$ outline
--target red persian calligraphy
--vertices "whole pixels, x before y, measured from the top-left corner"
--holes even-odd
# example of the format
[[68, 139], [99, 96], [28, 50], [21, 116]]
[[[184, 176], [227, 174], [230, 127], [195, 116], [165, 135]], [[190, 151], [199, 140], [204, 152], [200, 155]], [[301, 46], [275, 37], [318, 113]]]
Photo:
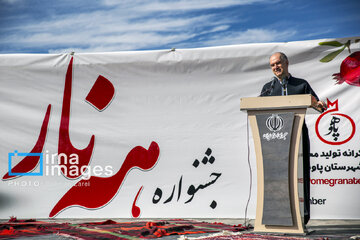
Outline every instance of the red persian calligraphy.
[[65, 176], [71, 179], [75, 179], [81, 176], [81, 171], [71, 172], [70, 167], [74, 166], [78, 169], [88, 165], [90, 161], [94, 146], [95, 137], [93, 134], [87, 147], [81, 150], [74, 147], [71, 142], [69, 134], [70, 110], [71, 97], [72, 79], [72, 74], [73, 58], [71, 58], [67, 71], [65, 79], [65, 85], [64, 92], [62, 109], [61, 120], [59, 131], [58, 154], [65, 154], [67, 157], [67, 159], [70, 159], [72, 154], [76, 154], [78, 157], [78, 162], [74, 163], [68, 161], [59, 163], [60, 166], [66, 166], [66, 171], [62, 167], [61, 170]]
[[[18, 173], [27, 173], [33, 171], [38, 164], [39, 162], [40, 157], [38, 156], [27, 156], [19, 162], [16, 166], [12, 168], [11, 172]], [[43, 121], [38, 139], [35, 145], [31, 151], [30, 153], [41, 153], [46, 139], [48, 124], [50, 116], [51, 109], [51, 105], [49, 104]], [[10, 179], [18, 177], [17, 175], [11, 176], [7, 173], [3, 176], [3, 180]]]
[[[336, 112], [339, 111], [338, 100], [338, 99], [333, 102], [332, 103], [329, 99], [327, 100], [328, 110], [320, 115], [317, 120], [315, 126], [315, 130], [318, 137], [321, 141], [327, 144], [332, 145], [341, 145], [351, 140], [353, 137], [355, 133], [356, 127], [355, 123], [352, 118], [345, 114], [339, 113]], [[344, 118], [345, 119], [350, 122], [349, 126], [351, 126], [351, 132], [347, 138], [341, 141], [329, 141], [323, 138], [319, 130], [319, 124], [321, 120], [325, 116], [329, 114], [335, 116], [339, 116]]]
[[141, 212], [139, 207], [136, 204], [136, 202], [142, 189], [143, 189], [143, 187], [142, 185], [138, 192], [133, 202], [132, 209], [132, 216], [135, 218], [139, 217]]
[[72, 206], [81, 206], [90, 209], [95, 209], [104, 206], [114, 198], [123, 182], [127, 174], [132, 168], [137, 167], [143, 170], [150, 170], [156, 163], [159, 156], [159, 147], [156, 142], [152, 142], [150, 145], [148, 150], [140, 146], [136, 146], [130, 151], [118, 172], [111, 177], [105, 178], [93, 176], [86, 180], [82, 180], [75, 185], [90, 187], [79, 187], [73, 186], [60, 200], [50, 212], [49, 217], [53, 217], [66, 208]]
[[110, 103], [114, 96], [115, 90], [113, 85], [109, 80], [104, 77], [100, 75], [99, 75], [93, 86], [88, 94], [86, 98], [86, 101], [96, 108], [99, 111], [103, 111]]

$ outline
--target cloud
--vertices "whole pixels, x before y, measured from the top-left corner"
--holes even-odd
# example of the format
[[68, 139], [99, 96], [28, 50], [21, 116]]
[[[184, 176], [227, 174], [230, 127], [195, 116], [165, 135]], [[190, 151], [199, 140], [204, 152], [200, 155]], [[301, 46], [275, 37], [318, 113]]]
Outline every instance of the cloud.
[[[250, 29], [244, 32], [235, 32], [230, 28], [234, 24], [239, 24], [242, 20], [232, 18], [222, 12], [206, 11], [217, 8], [231, 8], [237, 6], [271, 2], [267, 0], [234, 0], [212, 1], [205, 0], [193, 1], [188, 0], [168, 1], [155, 1], [125, 0], [121, 1], [109, 0], [101, 1], [98, 6], [87, 7], [85, 2], [78, 6], [79, 11], [65, 11], [71, 1], [64, 0], [51, 8], [48, 15], [40, 19], [32, 19], [20, 22], [18, 24], [6, 25], [0, 37], [0, 50], [9, 46], [20, 49], [46, 49], [50, 52], [76, 51], [81, 52], [134, 50], [141, 49], [155, 49], [182, 46], [186, 41], [194, 45], [191, 46], [201, 46], [222, 45], [256, 41], [261, 40], [265, 41], [274, 39], [273, 35], [278, 34], [277, 32], [263, 29]], [[196, 44], [197, 39], [209, 34], [209, 38]], [[6, 0], [10, 2], [19, 0]], [[56, 10], [58, 8], [64, 11]]]
[[269, 2], [265, 0], [228, 0], [216, 1], [200, 0], [196, 1], [188, 0], [180, 0], [182, 1], [164, 2], [159, 1], [155, 2], [152, 2], [143, 6], [141, 10], [150, 11], [182, 11], [186, 10], [187, 11], [207, 9], [222, 8], [233, 6], [246, 5], [262, 2]]
[[188, 34], [180, 34], [168, 35], [164, 36], [160, 34], [154, 33], [129, 33], [125, 35], [115, 36], [110, 36], [106, 38], [107, 42], [101, 42], [101, 39], [93, 41], [87, 41], [89, 46], [85, 46], [78, 48], [60, 48], [50, 49], [48, 53], [53, 53], [76, 52], [104, 52], [119, 51], [151, 48], [152, 46], [156, 47], [159, 43], [164, 44], [168, 44], [172, 42], [185, 40], [193, 36]]
[[0, 0], [0, 5], [1, 3], [14, 4], [22, 1], [24, 0]]
[[103, 4], [109, 6], [122, 6], [126, 5], [128, 6], [132, 6], [136, 5], [140, 11], [164, 11], [199, 10], [218, 8], [231, 7], [231, 6], [248, 5], [256, 3], [264, 3], [269, 2], [273, 3], [279, 1], [261, 0], [224, 0], [220, 1], [212, 0], [196, 0], [198, 1], [188, 0], [167, 1], [161, 0], [154, 1], [132, 0], [134, 1], [128, 0], [123, 1], [113, 0], [102, 0]]
[[[88, 52], [99, 51], [114, 51], [150, 48], [168, 44], [173, 42], [184, 41], [195, 36], [193, 27], [202, 28], [204, 23], [208, 22], [212, 15], [207, 15], [182, 19], [174, 18], [150, 19], [141, 21], [131, 22], [127, 19], [117, 18], [118, 24], [114, 25], [106, 20], [106, 12], [101, 13], [96, 13], [89, 15], [72, 17], [58, 21], [56, 20], [48, 22], [37, 23], [36, 25], [26, 25], [19, 28], [16, 34], [2, 37], [2, 42], [10, 44], [14, 42], [23, 46], [31, 46], [37, 48], [45, 46], [53, 52], [60, 52], [64, 49], [75, 49], [79, 52], [90, 51]], [[224, 26], [220, 26], [218, 30], [224, 29]], [[86, 26], [91, 22], [91, 27]], [[183, 32], [178, 30], [183, 28]], [[31, 29], [30, 33], [26, 32]], [[56, 46], [60, 46], [57, 50]], [[218, 31], [214, 28], [213, 31]], [[63, 48], [61, 46], [68, 46]]]
[[289, 29], [281, 31], [266, 29], [256, 28], [254, 29], [249, 29], [245, 31], [224, 33], [224, 35], [217, 35], [210, 38], [204, 42], [204, 45], [210, 46], [231, 45], [235, 44], [252, 43], [276, 42], [281, 42], [295, 35], [298, 31]]

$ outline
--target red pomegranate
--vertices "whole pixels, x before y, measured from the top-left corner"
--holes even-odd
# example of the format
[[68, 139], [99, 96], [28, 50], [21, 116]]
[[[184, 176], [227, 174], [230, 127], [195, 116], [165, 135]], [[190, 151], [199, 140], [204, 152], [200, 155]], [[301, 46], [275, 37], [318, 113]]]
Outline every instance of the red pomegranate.
[[340, 73], [337, 73], [333, 74], [334, 79], [335, 79], [337, 84], [342, 84], [344, 81], [350, 85], [356, 86], [360, 86], [360, 51], [357, 51], [348, 56], [342, 63], [340, 67]]

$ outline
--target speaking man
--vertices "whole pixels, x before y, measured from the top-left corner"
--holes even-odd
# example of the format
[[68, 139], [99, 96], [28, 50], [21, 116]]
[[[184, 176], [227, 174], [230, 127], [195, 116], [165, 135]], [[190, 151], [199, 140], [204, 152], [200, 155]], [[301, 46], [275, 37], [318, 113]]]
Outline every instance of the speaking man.
[[[309, 84], [306, 80], [294, 77], [290, 74], [288, 70], [289, 62], [287, 56], [281, 52], [277, 52], [272, 54], [269, 60], [270, 66], [275, 76], [273, 77], [271, 81], [265, 84], [262, 89], [260, 96], [280, 96], [300, 94], [310, 94], [315, 97], [317, 103], [317, 107], [325, 111], [326, 107], [325, 102], [319, 101], [318, 97]], [[309, 221], [310, 217], [310, 144], [308, 132], [305, 122], [304, 123], [302, 131], [303, 149], [303, 168], [304, 190], [304, 222], [305, 224]]]

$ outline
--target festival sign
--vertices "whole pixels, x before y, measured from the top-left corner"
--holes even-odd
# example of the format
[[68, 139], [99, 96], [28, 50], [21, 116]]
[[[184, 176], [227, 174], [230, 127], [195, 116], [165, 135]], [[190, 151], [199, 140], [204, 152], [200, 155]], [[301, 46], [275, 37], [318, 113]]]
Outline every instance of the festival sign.
[[[195, 49], [76, 54], [14, 54], [0, 55], [0, 174], [0, 219], [15, 216], [19, 218], [136, 218], [140, 217], [149, 218], [254, 218], [256, 209], [256, 168], [252, 137], [248, 130], [246, 114], [240, 111], [240, 98], [258, 96], [263, 85], [273, 77], [268, 62], [269, 56], [276, 51], [286, 52], [290, 61], [290, 72], [293, 76], [306, 79], [321, 99], [328, 101], [329, 110], [321, 114], [310, 114], [306, 116], [311, 142], [311, 218], [360, 219], [360, 208], [356, 200], [360, 198], [360, 113], [356, 103], [360, 100], [360, 44], [358, 38], [346, 38], [283, 43], [252, 44]], [[275, 116], [265, 123], [278, 135], [282, 122]]]

